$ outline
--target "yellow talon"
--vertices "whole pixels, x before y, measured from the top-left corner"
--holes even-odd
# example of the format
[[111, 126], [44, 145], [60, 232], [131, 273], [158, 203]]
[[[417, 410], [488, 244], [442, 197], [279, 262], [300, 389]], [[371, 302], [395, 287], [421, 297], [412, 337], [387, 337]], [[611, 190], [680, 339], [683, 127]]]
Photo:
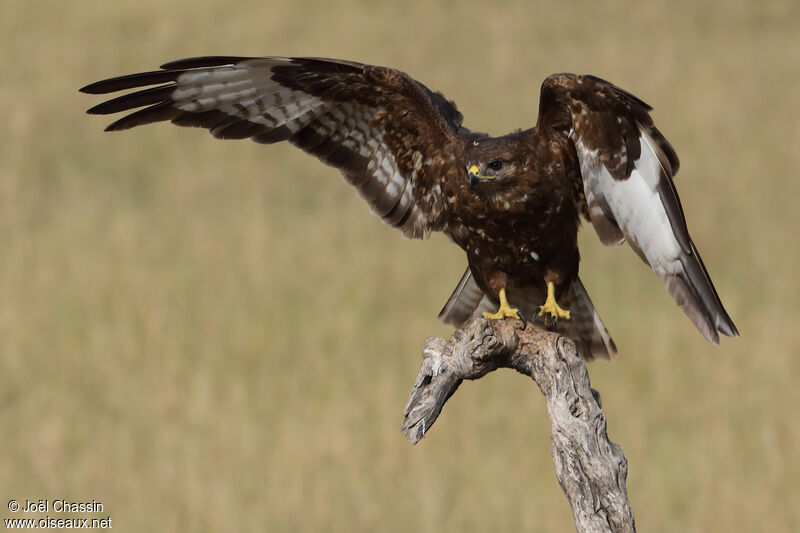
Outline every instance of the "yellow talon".
[[546, 300], [544, 305], [540, 306], [538, 316], [544, 316], [547, 312], [553, 317], [554, 321], [560, 318], [571, 319], [570, 311], [560, 308], [557, 303], [555, 297], [555, 286], [553, 282], [548, 282], [547, 287], [548, 291]]
[[508, 303], [506, 296], [505, 289], [501, 289], [499, 292], [500, 304], [498, 311], [495, 313], [484, 312], [483, 314], [484, 318], [500, 320], [506, 318], [514, 318], [522, 320], [522, 318], [517, 308], [511, 308]]

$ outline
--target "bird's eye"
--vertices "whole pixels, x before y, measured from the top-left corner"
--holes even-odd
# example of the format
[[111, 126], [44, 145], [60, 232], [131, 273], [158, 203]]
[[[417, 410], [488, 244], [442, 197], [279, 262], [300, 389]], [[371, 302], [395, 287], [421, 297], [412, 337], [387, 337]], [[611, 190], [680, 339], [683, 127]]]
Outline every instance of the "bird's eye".
[[497, 159], [488, 163], [488, 168], [494, 171], [499, 171], [503, 166], [503, 161], [499, 159]]

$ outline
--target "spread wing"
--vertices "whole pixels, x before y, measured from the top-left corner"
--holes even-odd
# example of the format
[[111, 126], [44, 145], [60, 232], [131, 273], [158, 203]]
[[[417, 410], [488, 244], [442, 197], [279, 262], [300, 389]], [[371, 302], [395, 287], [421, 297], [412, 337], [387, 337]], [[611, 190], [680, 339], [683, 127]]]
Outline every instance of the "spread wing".
[[130, 113], [107, 127], [111, 132], [154, 122], [169, 121], [177, 125], [203, 127], [220, 139], [249, 139], [267, 144], [286, 140], [324, 162], [339, 169], [346, 180], [357, 189], [375, 214], [410, 238], [421, 238], [444, 226], [440, 188], [433, 181], [439, 176], [425, 176], [425, 168], [442, 159], [441, 154], [454, 139], [461, 127], [461, 116], [453, 104], [403, 73], [392, 69], [344, 61], [312, 58], [278, 58], [203, 57], [176, 61], [162, 66], [162, 70], [117, 77], [91, 84], [80, 91], [93, 94], [103, 94], [132, 89], [139, 89], [91, 108], [90, 114]]
[[679, 160], [674, 150], [654, 125], [649, 114], [650, 106], [631, 94], [599, 78], [566, 74], [549, 76], [542, 86], [539, 122], [549, 121], [555, 126], [567, 129], [579, 159], [589, 217], [602, 241], [608, 245], [618, 245], [626, 240], [644, 262], [651, 267], [672, 297], [710, 342], [719, 343], [718, 332], [731, 336], [738, 336], [738, 332], [723, 306], [688, 231], [682, 208], [672, 178], [678, 170]]

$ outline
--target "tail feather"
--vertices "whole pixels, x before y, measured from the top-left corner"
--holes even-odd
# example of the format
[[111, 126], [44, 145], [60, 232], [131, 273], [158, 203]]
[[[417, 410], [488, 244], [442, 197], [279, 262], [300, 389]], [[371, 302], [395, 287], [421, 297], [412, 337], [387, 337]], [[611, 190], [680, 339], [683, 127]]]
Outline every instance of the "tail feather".
[[468, 321], [474, 314], [484, 296], [483, 292], [475, 281], [469, 268], [467, 268], [458, 284], [440, 312], [437, 318], [443, 323], [459, 327]]
[[[572, 312], [573, 319], [568, 321], [564, 320], [557, 322], [556, 330], [575, 341], [583, 358], [588, 361], [598, 358], [613, 359], [617, 353], [616, 345], [607, 330], [579, 278], [576, 278], [565, 295], [565, 304]], [[439, 320], [457, 328], [486, 311], [494, 311], [497, 305], [482, 291], [473, 277], [468, 267], [458, 284], [439, 314]], [[519, 307], [527, 319], [533, 319], [540, 304], [544, 302], [545, 292], [543, 284], [541, 291], [533, 291], [523, 294], [509, 293], [511, 305]]]
[[558, 321], [556, 330], [577, 342], [579, 351], [584, 359], [588, 361], [598, 358], [613, 360], [617, 354], [617, 348], [585, 289], [580, 279], [576, 277], [566, 295], [566, 304], [571, 311], [572, 319], [565, 321]]

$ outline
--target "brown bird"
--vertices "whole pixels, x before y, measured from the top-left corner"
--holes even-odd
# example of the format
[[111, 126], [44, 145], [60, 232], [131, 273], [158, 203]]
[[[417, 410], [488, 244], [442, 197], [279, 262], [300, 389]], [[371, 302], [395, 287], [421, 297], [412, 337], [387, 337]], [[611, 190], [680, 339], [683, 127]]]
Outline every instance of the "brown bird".
[[654, 125], [645, 102], [611, 83], [590, 75], [557, 74], [547, 77], [541, 88], [539, 116], [535, 127], [497, 138], [462, 127], [462, 117], [454, 104], [402, 72], [389, 68], [331, 59], [264, 57], [201, 57], [166, 63], [160, 70], [106, 79], [80, 89], [95, 95], [152, 86], [126, 94], [90, 108], [91, 115], [134, 111], [105, 128], [112, 132], [159, 121], [206, 128], [218, 139], [251, 139], [265, 145], [285, 140], [337, 169], [384, 222], [400, 230], [406, 238], [426, 238], [434, 231], [442, 231], [466, 252], [469, 266], [438, 317], [457, 327], [481, 313], [490, 319], [541, 317], [559, 331], [575, 340], [584, 358], [613, 357], [617, 350], [578, 276], [579, 254], [576, 239], [581, 217], [589, 219], [605, 245], [618, 245], [627, 240], [639, 257], [649, 265], [674, 299], [709, 342], [719, 343], [719, 334], [738, 337], [738, 331], [723, 307], [689, 233], [672, 179], [680, 165], [675, 151]]

